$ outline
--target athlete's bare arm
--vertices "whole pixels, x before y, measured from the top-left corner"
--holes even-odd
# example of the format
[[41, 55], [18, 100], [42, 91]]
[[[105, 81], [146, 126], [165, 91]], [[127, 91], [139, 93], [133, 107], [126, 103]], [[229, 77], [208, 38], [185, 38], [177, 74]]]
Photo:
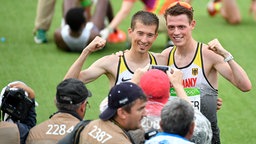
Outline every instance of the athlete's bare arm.
[[[212, 64], [213, 69], [207, 68], [206, 67], [206, 71], [208, 71], [207, 78], [209, 77], [211, 80], [211, 76], [215, 77], [215, 70], [220, 73], [220, 74], [234, 85], [240, 90], [245, 92], [250, 90], [252, 86], [250, 81], [246, 73], [241, 66], [237, 63], [236, 63], [234, 59], [232, 59], [227, 62], [226, 62], [223, 60], [231, 55], [227, 50], [225, 50], [217, 39], [214, 39], [208, 43], [208, 47], [209, 51], [205, 50], [203, 52], [204, 57], [206, 60], [204, 66], [210, 65], [211, 66]], [[209, 52], [210, 49], [211, 52]]]
[[103, 38], [97, 36], [90, 44], [85, 47], [81, 54], [78, 58], [72, 65], [69, 69], [67, 73], [64, 78], [64, 79], [71, 78], [77, 78], [83, 81], [84, 80], [79, 78], [81, 78], [80, 76], [80, 72], [82, 69], [82, 67], [87, 58], [91, 53], [100, 49], [104, 47], [106, 42], [106, 40], [102, 39]]
[[86, 69], [81, 71], [79, 77], [84, 83], [88, 83], [92, 81], [105, 74], [108, 78], [110, 82], [110, 86], [114, 86], [116, 78], [117, 69], [119, 58], [118, 56], [114, 55], [109, 55], [101, 58], [94, 62], [90, 67]]

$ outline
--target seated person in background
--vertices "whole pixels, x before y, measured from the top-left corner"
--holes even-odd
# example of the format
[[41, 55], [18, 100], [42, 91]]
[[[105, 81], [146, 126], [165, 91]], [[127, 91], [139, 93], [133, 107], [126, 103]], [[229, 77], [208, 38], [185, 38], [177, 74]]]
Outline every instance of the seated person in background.
[[[142, 69], [138, 69], [135, 73], [133, 78], [133, 82], [138, 83], [146, 95], [148, 100], [146, 107], [146, 115], [143, 119], [141, 123], [143, 130], [130, 131], [130, 132], [136, 143], [143, 143], [144, 139], [143, 138], [145, 132], [151, 134], [147, 132], [154, 132], [151, 130], [160, 130], [160, 124], [159, 126], [161, 110], [167, 102], [170, 97], [170, 86], [173, 86], [178, 96], [179, 97], [186, 100], [190, 102], [183, 88], [182, 81], [183, 74], [180, 70], [174, 69], [170, 70], [173, 72], [168, 71], [164, 72], [160, 70], [156, 69], [151, 69], [146, 72], [146, 68]], [[207, 118], [200, 113], [196, 108], [195, 110], [195, 122], [196, 126], [195, 127], [193, 136], [191, 140], [192, 141], [198, 144], [210, 144], [211, 142], [212, 134], [211, 127], [210, 123]], [[145, 135], [146, 140], [149, 136]]]
[[3, 144], [25, 144], [25, 141], [30, 129], [36, 125], [35, 99], [35, 94], [33, 90], [28, 86], [24, 83], [20, 81], [14, 81], [2, 89], [0, 99], [1, 112], [0, 115], [4, 117], [1, 118], [0, 127], [0, 143]]
[[56, 144], [58, 140], [62, 138], [67, 134], [72, 132], [75, 125], [81, 121], [84, 117], [86, 111], [87, 99], [91, 94], [90, 92], [80, 80], [70, 78], [63, 81], [57, 86], [57, 89], [55, 103], [58, 110], [58, 111], [51, 116], [49, 120], [47, 120], [32, 128], [30, 131], [26, 141], [26, 144], [40, 144], [44, 143], [51, 144]]
[[[239, 7], [239, 5], [236, 0], [209, 0], [207, 7], [207, 10], [210, 16], [214, 16], [218, 13], [222, 14], [221, 15], [229, 24], [234, 25], [239, 24], [242, 22], [242, 18], [241, 13]], [[249, 12], [256, 21], [256, 2], [255, 0], [251, 0], [250, 2], [249, 0], [250, 5], [249, 8]]]
[[108, 107], [99, 115], [100, 119], [94, 120], [89, 123], [83, 130], [80, 135], [79, 143], [82, 144], [87, 143], [94, 144], [98, 143], [111, 144], [121, 143], [126, 144], [135, 144], [132, 139], [128, 132], [130, 130], [134, 130], [139, 128], [141, 124], [140, 124], [142, 119], [145, 115], [145, 107], [147, 99], [140, 87], [135, 84], [131, 82], [124, 82], [119, 84], [112, 87], [108, 95]]
[[99, 33], [101, 29], [105, 27], [104, 21], [106, 16], [110, 19], [113, 18], [112, 8], [109, 2], [109, 0], [101, 0], [96, 3], [95, 11], [92, 16], [90, 20], [85, 16], [87, 15], [83, 8], [77, 7], [67, 7], [68, 10], [64, 9], [64, 14], [65, 22], [64, 26], [60, 28], [55, 31], [54, 36], [55, 42], [58, 47], [59, 48], [66, 51], [79, 52], [81, 52], [95, 37], [100, 35]]

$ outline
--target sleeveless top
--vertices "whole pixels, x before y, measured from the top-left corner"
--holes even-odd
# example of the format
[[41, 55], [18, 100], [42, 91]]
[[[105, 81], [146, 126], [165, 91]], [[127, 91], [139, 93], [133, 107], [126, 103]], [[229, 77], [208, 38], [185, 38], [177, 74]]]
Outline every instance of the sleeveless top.
[[[134, 73], [134, 72], [130, 70], [126, 62], [124, 54], [123, 56], [120, 56], [117, 70], [117, 73], [115, 85], [122, 83], [120, 82], [130, 81]], [[148, 55], [149, 53], [150, 60], [150, 64], [152, 64], [156, 65], [157, 63], [155, 58], [152, 53], [149, 52]]]
[[71, 51], [77, 52], [81, 52], [85, 47], [88, 43], [89, 38], [90, 36], [90, 32], [93, 27], [93, 23], [92, 22], [88, 22], [82, 32], [82, 34], [78, 37], [77, 38], [75, 37], [70, 36], [69, 32], [70, 30], [70, 29], [69, 25], [65, 25], [61, 30], [61, 35], [64, 41], [67, 45]]
[[[198, 42], [197, 47], [197, 49], [193, 59], [192, 60], [187, 66], [182, 67], [178, 67], [175, 63], [174, 54], [176, 50], [176, 49], [175, 45], [171, 51], [170, 51], [168, 59], [168, 66], [179, 69], [183, 72], [183, 85], [188, 96], [192, 98], [193, 99], [190, 98], [191, 102], [193, 103], [195, 108], [198, 108], [207, 119], [211, 122], [213, 134], [213, 140], [215, 141], [219, 141], [219, 130], [217, 124], [217, 113], [216, 115], [217, 104], [218, 90], [213, 88], [213, 87], [210, 83], [206, 77], [203, 67], [202, 47], [202, 43]], [[196, 94], [197, 96], [194, 100], [193, 98]], [[171, 89], [171, 95], [173, 94]]]

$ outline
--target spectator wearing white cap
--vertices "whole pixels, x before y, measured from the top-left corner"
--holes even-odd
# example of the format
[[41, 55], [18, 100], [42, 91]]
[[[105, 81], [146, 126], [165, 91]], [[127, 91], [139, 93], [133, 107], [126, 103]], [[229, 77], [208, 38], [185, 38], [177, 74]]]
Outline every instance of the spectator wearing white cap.
[[76, 79], [71, 78], [63, 81], [57, 86], [57, 89], [55, 103], [58, 110], [57, 112], [52, 115], [49, 119], [32, 128], [27, 138], [26, 144], [40, 144], [45, 143], [49, 144], [58, 143], [56, 142], [64, 137], [64, 136], [73, 131], [74, 126], [82, 120], [83, 120], [86, 111], [87, 99], [90, 95], [91, 97], [91, 93], [81, 81]]

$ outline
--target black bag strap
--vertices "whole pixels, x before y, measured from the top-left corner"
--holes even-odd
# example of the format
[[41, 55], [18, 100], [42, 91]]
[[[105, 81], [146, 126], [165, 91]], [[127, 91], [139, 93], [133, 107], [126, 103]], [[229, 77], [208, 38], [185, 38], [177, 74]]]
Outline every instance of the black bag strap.
[[80, 136], [80, 135], [82, 131], [85, 127], [91, 120], [86, 120], [79, 122], [81, 123], [77, 129], [76, 130], [75, 134], [74, 135], [74, 139], [73, 144], [79, 144]]
[[91, 120], [82, 120], [84, 121], [80, 121], [74, 128], [72, 132], [68, 134], [63, 138], [60, 140], [59, 140], [57, 144], [79, 144], [80, 135], [82, 131], [85, 127]]

